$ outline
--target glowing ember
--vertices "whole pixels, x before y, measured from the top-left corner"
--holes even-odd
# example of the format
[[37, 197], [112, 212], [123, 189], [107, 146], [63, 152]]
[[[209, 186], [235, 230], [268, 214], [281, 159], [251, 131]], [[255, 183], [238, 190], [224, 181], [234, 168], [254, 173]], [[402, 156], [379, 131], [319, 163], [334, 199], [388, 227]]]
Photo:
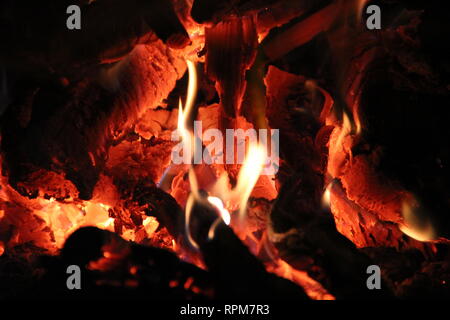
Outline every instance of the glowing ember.
[[[144, 227], [147, 233], [147, 236], [151, 238], [159, 226], [159, 223], [155, 217], [148, 217], [144, 219], [143, 224]], [[172, 240], [173, 242], [174, 244], [174, 240]]]

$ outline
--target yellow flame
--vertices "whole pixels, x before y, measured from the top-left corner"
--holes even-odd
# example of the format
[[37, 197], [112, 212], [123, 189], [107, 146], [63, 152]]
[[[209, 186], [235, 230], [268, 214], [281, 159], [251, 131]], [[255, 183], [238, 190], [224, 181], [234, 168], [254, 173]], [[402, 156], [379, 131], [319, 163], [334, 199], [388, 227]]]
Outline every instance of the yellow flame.
[[[214, 238], [216, 228], [222, 220], [228, 225], [231, 223], [231, 215], [228, 207], [239, 207], [239, 221], [241, 227], [244, 220], [247, 207], [247, 203], [253, 189], [266, 163], [267, 157], [264, 147], [259, 144], [255, 143], [250, 145], [243, 164], [238, 176], [238, 180], [235, 188], [230, 191], [228, 179], [226, 173], [221, 175], [211, 190], [211, 195], [206, 198], [206, 201], [217, 209], [220, 214], [220, 218], [216, 220], [210, 228], [208, 235], [209, 240]], [[193, 206], [195, 201], [204, 202], [205, 200], [199, 193], [197, 181], [194, 170], [190, 167], [189, 174], [189, 180], [191, 188], [191, 193], [186, 204], [185, 215], [185, 231], [188, 239], [192, 246], [198, 249], [198, 245], [192, 238], [189, 226]]]
[[[187, 123], [194, 105], [197, 91], [197, 73], [195, 64], [191, 61], [187, 60], [188, 71], [189, 77], [187, 95], [184, 110], [181, 100], [179, 101], [178, 130], [181, 136], [184, 146], [184, 150], [188, 150], [188, 155], [184, 155], [185, 159], [189, 156], [191, 160], [194, 154], [195, 146], [195, 140], [192, 134], [187, 127]], [[189, 180], [191, 189], [191, 193], [188, 198], [185, 209], [185, 233], [188, 240], [193, 247], [198, 249], [199, 247], [192, 237], [190, 231], [190, 217], [196, 199], [200, 199], [198, 192], [198, 186], [196, 178], [192, 168], [189, 169]]]
[[351, 122], [347, 114], [344, 111], [343, 116], [343, 120], [339, 135], [335, 145], [339, 147], [341, 146], [344, 140], [344, 138], [350, 134], [352, 129]]
[[220, 214], [222, 218], [226, 225], [229, 225], [231, 221], [231, 217], [229, 212], [228, 210], [224, 208], [224, 204], [223, 204], [222, 200], [217, 197], [215, 197], [209, 196], [207, 199], [209, 203], [216, 207]]
[[239, 173], [238, 177], [238, 181], [236, 187], [233, 191], [236, 195], [240, 197], [239, 206], [239, 213], [240, 219], [243, 219], [245, 216], [247, 205], [248, 200], [255, 185], [266, 163], [267, 158], [266, 151], [262, 145], [258, 144], [251, 144], [248, 151], [242, 167]]
[[427, 217], [427, 213], [421, 208], [416, 199], [408, 201], [403, 201], [402, 206], [402, 213], [404, 220], [405, 224], [398, 227], [403, 233], [412, 238], [419, 241], [424, 242], [431, 241], [436, 239], [436, 234], [434, 230], [433, 226], [431, 222]]
[[356, 136], [359, 136], [361, 134], [362, 130], [362, 126], [359, 114], [359, 112], [355, 111], [354, 113], [353, 111], [354, 120], [356, 128]]
[[188, 90], [184, 108], [180, 98], [179, 102], [178, 119], [178, 132], [180, 133], [185, 149], [188, 153], [188, 155], [184, 155], [185, 159], [192, 159], [196, 145], [195, 144], [195, 140], [192, 133], [189, 130], [187, 126], [187, 122], [192, 112], [197, 92], [197, 73], [195, 64], [191, 61], [187, 60], [188, 71], [189, 77], [188, 86]]
[[326, 209], [330, 208], [331, 202], [331, 190], [333, 186], [333, 182], [330, 182], [326, 188], [323, 194], [322, 199], [322, 208]]
[[[190, 219], [195, 202], [207, 202], [215, 207], [220, 214], [221, 220], [216, 221], [210, 230], [210, 236], [214, 234], [215, 228], [222, 219], [228, 226], [231, 221], [231, 216], [226, 204], [231, 203], [239, 207], [239, 215], [242, 220], [245, 216], [247, 206], [247, 202], [256, 183], [266, 163], [267, 157], [265, 149], [262, 145], [252, 142], [249, 146], [244, 163], [239, 173], [237, 184], [234, 190], [229, 190], [229, 184], [226, 174], [222, 175], [218, 180], [212, 190], [212, 194], [205, 200], [199, 193], [199, 187], [192, 165], [189, 170], [189, 178], [191, 193], [188, 198], [185, 210], [185, 232], [188, 240], [194, 248], [200, 247], [193, 239], [190, 232]], [[191, 61], [187, 61], [189, 76], [189, 80], [187, 96], [184, 108], [181, 102], [179, 102], [178, 129], [186, 150], [188, 150], [191, 161], [197, 145], [192, 132], [189, 130], [187, 122], [190, 118], [194, 106], [197, 89], [197, 76], [195, 64]]]
[[189, 60], [187, 60], [188, 71], [189, 75], [188, 90], [185, 106], [186, 114], [187, 118], [189, 116], [193, 108], [196, 97], [197, 91], [197, 83], [198, 81], [197, 76], [197, 72], [195, 63]]
[[216, 197], [209, 196], [207, 199], [209, 203], [213, 205], [219, 212], [221, 216], [217, 219], [215, 221], [211, 226], [208, 233], [208, 239], [211, 240], [215, 237], [215, 232], [221, 221], [222, 221], [227, 225], [229, 225], [231, 221], [231, 216], [228, 210], [224, 208], [224, 204], [220, 198]]

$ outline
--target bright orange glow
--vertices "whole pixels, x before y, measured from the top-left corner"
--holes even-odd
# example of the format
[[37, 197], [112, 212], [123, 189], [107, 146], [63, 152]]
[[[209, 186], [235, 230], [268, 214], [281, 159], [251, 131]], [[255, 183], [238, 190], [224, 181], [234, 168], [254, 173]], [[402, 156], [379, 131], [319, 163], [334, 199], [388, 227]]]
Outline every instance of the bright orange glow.
[[361, 22], [362, 14], [363, 16], [363, 11], [365, 7], [368, 0], [356, 0], [356, 7], [357, 13], [356, 11], [357, 17], [358, 22]]
[[39, 205], [34, 212], [37, 215], [43, 219], [52, 231], [55, 239], [55, 243], [57, 247], [62, 247], [66, 238], [73, 232], [80, 227], [85, 226], [95, 226], [101, 229], [112, 231], [114, 231], [114, 219], [109, 217], [108, 206], [101, 203], [96, 203], [93, 201], [85, 201], [78, 203], [72, 203], [62, 204], [56, 201], [52, 197], [48, 200], [41, 198], [36, 199], [36, 201]]
[[306, 293], [311, 299], [320, 300], [335, 300], [335, 297], [327, 292], [322, 286], [321, 284], [310, 278], [306, 272], [295, 269], [281, 259], [279, 259], [271, 265], [267, 266], [268, 270], [269, 271], [279, 276], [292, 281], [303, 287]]

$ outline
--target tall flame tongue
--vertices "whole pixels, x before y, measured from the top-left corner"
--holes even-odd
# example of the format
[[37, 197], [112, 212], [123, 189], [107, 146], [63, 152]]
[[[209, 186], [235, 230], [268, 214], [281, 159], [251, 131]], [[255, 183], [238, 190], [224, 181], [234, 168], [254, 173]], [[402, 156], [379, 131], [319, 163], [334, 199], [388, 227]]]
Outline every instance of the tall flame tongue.
[[233, 191], [233, 197], [239, 199], [239, 212], [240, 222], [242, 223], [245, 217], [246, 209], [248, 200], [255, 185], [263, 169], [266, 162], [266, 154], [264, 149], [261, 145], [257, 144], [251, 144], [249, 148], [248, 152], [243, 165], [239, 173], [238, 180], [236, 187]]
[[195, 144], [195, 140], [193, 134], [188, 130], [187, 122], [191, 115], [195, 100], [197, 92], [197, 75], [196, 68], [195, 64], [191, 61], [187, 60], [188, 71], [189, 75], [188, 91], [184, 108], [180, 98], [179, 104], [178, 123], [178, 131], [181, 137], [185, 148], [182, 150], [188, 150], [187, 154], [184, 154], [184, 163], [190, 163], [194, 153]]
[[[198, 248], [198, 244], [193, 239], [190, 233], [190, 220], [193, 206], [196, 201], [201, 202], [207, 202], [211, 205], [216, 208], [220, 218], [214, 224], [211, 229], [210, 236], [214, 235], [214, 229], [222, 219], [228, 225], [231, 221], [231, 216], [228, 208], [239, 208], [239, 229], [244, 226], [247, 202], [256, 183], [266, 163], [266, 153], [264, 147], [258, 143], [250, 142], [245, 160], [238, 176], [238, 180], [236, 186], [233, 190], [229, 190], [229, 185], [226, 173], [219, 178], [211, 190], [209, 196], [205, 199], [201, 196], [194, 170], [192, 164], [189, 170], [189, 179], [191, 192], [186, 203], [185, 214], [185, 230], [187, 238], [193, 247]], [[189, 77], [188, 91], [184, 109], [181, 100], [179, 104], [178, 125], [178, 131], [181, 137], [186, 152], [183, 156], [186, 163], [192, 163], [192, 159], [199, 145], [188, 125], [194, 104], [197, 91], [197, 76], [195, 63], [187, 61]]]

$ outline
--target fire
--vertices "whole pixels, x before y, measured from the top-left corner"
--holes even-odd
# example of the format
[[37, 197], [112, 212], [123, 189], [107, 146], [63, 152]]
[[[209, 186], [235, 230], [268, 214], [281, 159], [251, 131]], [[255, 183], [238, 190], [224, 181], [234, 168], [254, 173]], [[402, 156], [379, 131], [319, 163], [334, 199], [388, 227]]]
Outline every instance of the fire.
[[326, 187], [322, 197], [322, 208], [327, 209], [329, 209], [331, 204], [331, 193], [333, 186], [334, 181], [333, 181], [329, 183], [327, 187]]
[[[58, 200], [52, 197], [46, 199], [42, 194], [33, 200], [21, 195], [6, 183], [6, 178], [2, 176], [0, 180], [0, 206], [0, 229], [7, 230], [12, 224], [17, 229], [15, 236], [1, 243], [1, 251], [5, 251], [17, 245], [31, 241], [37, 246], [47, 249], [51, 253], [56, 253], [64, 244], [68, 236], [81, 227], [92, 226], [115, 232], [115, 218], [111, 216], [112, 205], [106, 203], [118, 200], [110, 200], [111, 196], [99, 185], [96, 189], [94, 199], [87, 201], [70, 198], [63, 200]], [[148, 238], [154, 234], [159, 225], [155, 217], [148, 217], [142, 221]], [[121, 234], [125, 239], [135, 241], [137, 228], [130, 229], [124, 227]]]
[[[239, 173], [237, 184], [233, 190], [230, 190], [228, 180], [225, 173], [220, 176], [215, 185], [209, 191], [209, 195], [206, 200], [217, 209], [221, 218], [227, 225], [231, 223], [231, 216], [229, 208], [239, 208], [239, 215], [241, 224], [244, 221], [247, 203], [253, 189], [266, 163], [266, 153], [263, 147], [259, 143], [250, 142], [246, 157]], [[199, 147], [194, 136], [188, 127], [188, 121], [194, 105], [197, 91], [197, 76], [195, 64], [187, 60], [189, 77], [187, 96], [184, 109], [181, 100], [179, 104], [178, 125], [178, 131], [182, 138], [183, 145], [185, 143], [189, 154], [184, 154], [185, 160], [192, 159], [195, 150]], [[189, 170], [189, 180], [191, 192], [186, 204], [185, 211], [185, 230], [187, 238], [193, 247], [198, 248], [198, 246], [192, 238], [189, 228], [192, 210], [195, 201], [201, 202], [205, 201], [199, 194], [199, 187], [192, 164]], [[214, 227], [212, 227], [210, 235], [214, 234]], [[185, 163], [193, 163], [189, 161]]]
[[[148, 217], [143, 220], [143, 225], [147, 233], [147, 236], [150, 237], [153, 235], [158, 228], [159, 227], [159, 223], [155, 217]], [[174, 240], [173, 239], [173, 244], [174, 244]], [[175, 247], [174, 245], [172, 246]]]
[[197, 92], [197, 76], [196, 65], [192, 61], [188, 60], [186, 61], [188, 68], [189, 80], [186, 100], [184, 106], [180, 98], [179, 102], [178, 111], [177, 132], [181, 137], [181, 141], [183, 145], [183, 149], [185, 152], [183, 155], [184, 163], [190, 163], [193, 156], [196, 145], [196, 140], [191, 132], [188, 127], [188, 121], [191, 115], [192, 111], [194, 105]]
[[234, 197], [240, 196], [239, 207], [239, 213], [241, 221], [245, 217], [246, 207], [248, 200], [255, 185], [264, 167], [266, 160], [266, 155], [265, 151], [263, 147], [257, 144], [252, 144], [249, 148], [244, 164], [239, 173], [237, 186], [234, 190]]
[[231, 217], [229, 212], [226, 208], [225, 210], [222, 200], [216, 197], [209, 196], [207, 199], [209, 203], [216, 207], [221, 215], [221, 217], [226, 225], [229, 225], [231, 221]]
[[405, 225], [400, 225], [399, 228], [403, 233], [412, 238], [422, 242], [436, 240], [436, 234], [432, 224], [428, 217], [426, 212], [415, 199], [412, 199], [403, 201], [402, 206], [402, 213], [404, 220]]
[[292, 281], [302, 286], [309, 297], [316, 300], [335, 300], [335, 297], [327, 292], [320, 283], [310, 278], [306, 272], [295, 269], [281, 259], [276, 259], [274, 263], [268, 266], [268, 271], [269, 271], [279, 276]]
[[344, 139], [347, 136], [351, 133], [351, 129], [352, 129], [350, 120], [347, 114], [344, 111], [343, 115], [343, 119], [342, 126], [340, 129], [339, 135], [336, 142], [336, 146], [342, 146]]

